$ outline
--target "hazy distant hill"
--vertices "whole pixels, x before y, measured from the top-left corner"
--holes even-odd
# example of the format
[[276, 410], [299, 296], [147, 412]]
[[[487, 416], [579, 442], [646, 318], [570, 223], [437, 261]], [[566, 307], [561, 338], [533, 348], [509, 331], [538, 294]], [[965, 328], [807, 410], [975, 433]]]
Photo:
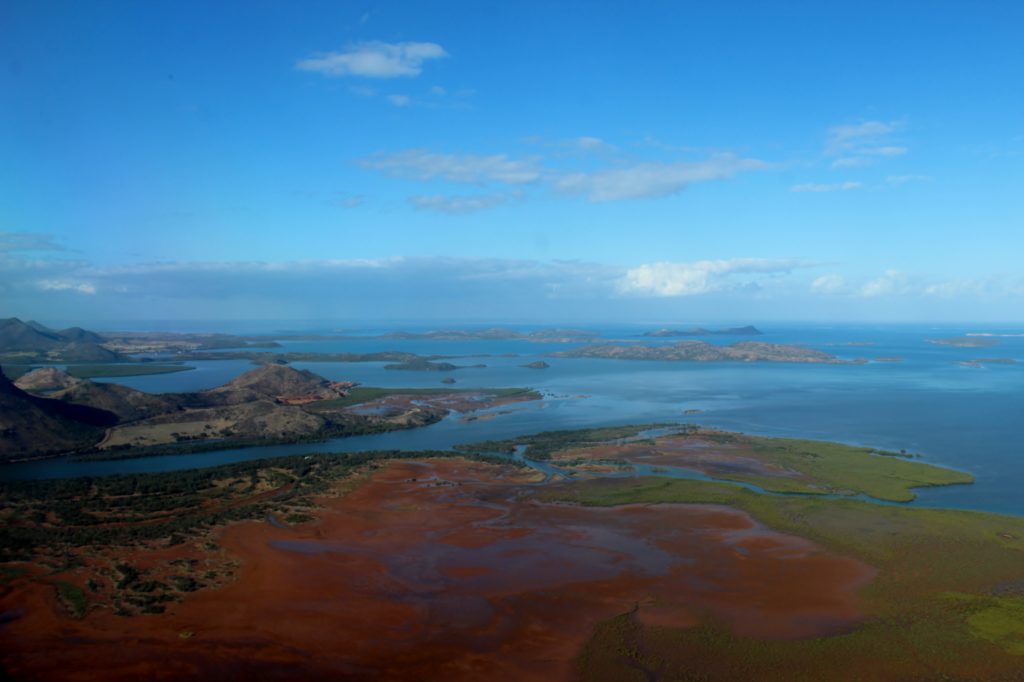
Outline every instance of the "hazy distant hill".
[[40, 457], [92, 446], [102, 438], [106, 428], [115, 424], [118, 420], [114, 414], [101, 409], [33, 396], [16, 386], [0, 372], [0, 460], [6, 461], [29, 457]]
[[546, 329], [526, 333], [503, 328], [490, 328], [479, 330], [439, 330], [417, 333], [399, 331], [387, 333], [378, 338], [387, 339], [410, 340], [458, 341], [471, 340], [519, 340], [540, 341], [558, 343], [565, 343], [591, 339], [601, 335], [596, 332], [574, 329]]
[[0, 352], [17, 351], [33, 351], [48, 350], [56, 348], [67, 343], [56, 331], [50, 330], [37, 323], [27, 324], [16, 318], [0, 319]]
[[73, 327], [57, 332], [62, 339], [73, 342], [78, 342], [100, 344], [105, 342], [105, 338], [97, 333], [77, 327]]
[[0, 319], [0, 357], [6, 361], [19, 363], [42, 362], [109, 362], [123, 359], [121, 355], [102, 346], [104, 338], [96, 333], [77, 327], [59, 331], [51, 329], [35, 321], [26, 323], [17, 318]]
[[719, 335], [742, 336], [755, 336], [762, 335], [762, 331], [751, 325], [741, 327], [727, 328], [719, 330], [708, 330], [701, 327], [697, 327], [687, 330], [661, 329], [656, 331], [646, 332], [643, 336], [652, 337], [686, 337]]

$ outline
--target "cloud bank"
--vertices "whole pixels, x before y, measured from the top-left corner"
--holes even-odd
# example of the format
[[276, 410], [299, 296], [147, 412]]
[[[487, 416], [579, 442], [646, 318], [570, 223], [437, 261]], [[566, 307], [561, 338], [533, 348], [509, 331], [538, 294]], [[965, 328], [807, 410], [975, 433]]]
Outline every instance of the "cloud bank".
[[[740, 258], [727, 260], [709, 260], [686, 263], [659, 262], [629, 269], [618, 284], [619, 291], [627, 294], [666, 297], [693, 296], [755, 284], [766, 275], [787, 274], [803, 264], [797, 259], [770, 259]], [[742, 279], [740, 275], [753, 275]]]
[[382, 79], [402, 77], [415, 77], [421, 74], [424, 61], [440, 59], [449, 55], [439, 44], [428, 42], [412, 42], [390, 43], [373, 41], [354, 44], [339, 52], [326, 52], [317, 54], [296, 63], [296, 69], [316, 73], [330, 77], [342, 77], [351, 76]]

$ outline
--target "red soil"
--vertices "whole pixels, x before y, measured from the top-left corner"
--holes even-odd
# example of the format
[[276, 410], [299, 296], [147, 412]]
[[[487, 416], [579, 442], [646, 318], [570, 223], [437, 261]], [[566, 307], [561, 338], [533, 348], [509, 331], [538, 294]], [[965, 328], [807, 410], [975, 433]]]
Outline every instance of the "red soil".
[[584, 449], [568, 450], [556, 454], [555, 459], [621, 459], [632, 463], [656, 466], [676, 466], [699, 471], [710, 476], [720, 476], [739, 473], [775, 477], [800, 478], [804, 474], [769, 462], [764, 462], [754, 456], [746, 445], [721, 444], [686, 436], [658, 439], [655, 445], [643, 442], [593, 446]]
[[79, 622], [64, 616], [49, 586], [29, 582], [0, 598], [0, 613], [20, 608], [24, 615], [3, 627], [3, 661], [10, 675], [27, 679], [340, 679], [552, 680], [572, 677], [574, 659], [598, 622], [633, 609], [643, 624], [686, 627], [712, 617], [742, 635], [765, 638], [811, 637], [843, 631], [859, 620], [857, 591], [874, 573], [860, 562], [824, 553], [806, 540], [764, 529], [744, 513], [723, 507], [688, 505], [628, 506], [603, 509], [538, 504], [523, 496], [525, 476], [511, 469], [457, 460], [393, 463], [346, 497], [325, 500], [320, 521], [293, 528], [277, 528], [265, 522], [241, 522], [224, 528], [219, 544], [240, 563], [235, 582], [220, 589], [199, 591], [162, 615], [125, 618], [95, 611]]

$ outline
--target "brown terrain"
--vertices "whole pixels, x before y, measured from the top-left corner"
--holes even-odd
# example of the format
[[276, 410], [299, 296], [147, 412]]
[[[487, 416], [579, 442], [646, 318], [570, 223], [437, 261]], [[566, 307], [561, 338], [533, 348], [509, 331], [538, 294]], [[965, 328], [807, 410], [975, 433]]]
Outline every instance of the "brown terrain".
[[581, 460], [603, 462], [609, 461], [660, 467], [681, 467], [698, 471], [712, 477], [727, 477], [732, 474], [747, 474], [777, 478], [806, 479], [804, 474], [772, 462], [763, 461], [746, 443], [729, 443], [715, 437], [715, 431], [704, 432], [708, 439], [702, 436], [684, 436], [661, 438], [656, 443], [648, 441], [591, 446], [581, 449], [569, 449], [555, 452], [551, 458], [554, 463], [577, 463]]
[[117, 423], [117, 417], [110, 412], [90, 406], [70, 404], [58, 400], [31, 394], [21, 389], [0, 372], [0, 461], [9, 461], [29, 457], [48, 456], [90, 446], [101, 438], [106, 428]]
[[[214, 542], [191, 541], [158, 550], [125, 550], [125, 560], [145, 568], [185, 559], [217, 567], [227, 584], [186, 595], [163, 614], [122, 617], [95, 607], [79, 620], [69, 617], [50, 586], [38, 581], [15, 581], [0, 598], [3, 664], [14, 678], [69, 680], [210, 679], [556, 680], [574, 677], [574, 662], [597, 623], [628, 611], [643, 624], [685, 627], [704, 622], [720, 623], [738, 635], [766, 639], [810, 638], [846, 632], [862, 619], [858, 590], [875, 575], [871, 566], [821, 550], [809, 541], [764, 528], [743, 511], [711, 505], [633, 505], [599, 508], [537, 503], [528, 495], [538, 475], [528, 470], [454, 459], [394, 462], [375, 471], [350, 493], [323, 495], [317, 520], [289, 527], [263, 521], [238, 522], [211, 532]], [[87, 569], [78, 568], [52, 578], [82, 583]]]
[[[0, 415], [0, 431], [5, 434], [0, 446], [0, 459], [52, 455], [93, 448], [106, 451], [133, 448], [170, 448], [199, 449], [269, 439], [278, 441], [321, 440], [353, 434], [421, 426], [434, 423], [452, 411], [465, 412], [538, 397], [537, 393], [505, 397], [483, 391], [409, 395], [395, 394], [354, 405], [336, 404], [348, 396], [354, 383], [330, 381], [309, 371], [271, 363], [245, 373], [222, 386], [195, 393], [149, 394], [121, 385], [75, 378], [56, 368], [39, 368], [21, 376], [2, 399], [12, 404], [7, 417]], [[64, 419], [58, 427], [61, 414], [78, 410], [105, 418], [84, 425]], [[13, 403], [17, 402], [22, 411], [15, 420]]]
[[552, 357], [593, 358], [698, 362], [726, 362], [730, 361], [841, 364], [862, 364], [864, 360], [845, 360], [825, 352], [799, 346], [750, 341], [739, 342], [728, 345], [718, 345], [696, 340], [689, 340], [671, 344], [647, 346], [643, 345], [592, 345], [572, 350], [552, 353]]

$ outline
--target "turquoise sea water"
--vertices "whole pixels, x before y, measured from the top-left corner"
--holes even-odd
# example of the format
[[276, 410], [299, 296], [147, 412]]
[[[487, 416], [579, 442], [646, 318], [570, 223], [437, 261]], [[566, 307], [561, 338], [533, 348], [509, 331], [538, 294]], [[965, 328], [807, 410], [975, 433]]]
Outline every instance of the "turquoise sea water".
[[[546, 354], [575, 346], [524, 341], [406, 341], [366, 339], [282, 342], [282, 351], [351, 352], [395, 350], [462, 357], [448, 361], [460, 365], [487, 364], [485, 369], [460, 369], [451, 374], [383, 370], [384, 363], [295, 363], [296, 368], [308, 369], [333, 379], [355, 380], [369, 386], [436, 387], [446, 375], [456, 378], [456, 388], [528, 386], [544, 392], [545, 400], [497, 408], [502, 414], [490, 420], [462, 423], [457, 415], [422, 429], [308, 444], [240, 449], [200, 454], [88, 463], [59, 459], [0, 467], [0, 478], [37, 478], [171, 470], [288, 454], [331, 451], [445, 448], [457, 443], [597, 425], [663, 421], [694, 423], [759, 434], [829, 440], [918, 453], [926, 461], [971, 471], [978, 479], [974, 485], [922, 490], [917, 504], [980, 509], [1024, 515], [1024, 441], [1018, 432], [1024, 424], [1024, 336], [997, 336], [998, 344], [984, 349], [931, 345], [927, 340], [980, 332], [1022, 335], [1020, 327], [830, 326], [764, 325], [760, 341], [802, 344], [850, 359], [869, 359], [864, 365], [819, 365], [752, 363], [684, 363], [552, 358]], [[120, 378], [113, 381], [151, 392], [196, 390], [216, 386], [251, 368], [247, 361], [211, 361], [194, 362], [198, 370], [173, 374]], [[640, 341], [641, 328], [600, 329], [604, 338]], [[969, 367], [958, 363], [975, 358], [1013, 358], [1018, 364]], [[540, 358], [552, 365], [543, 371], [521, 367]], [[713, 343], [731, 343], [743, 337], [706, 337]], [[902, 362], [875, 362], [873, 357], [902, 357]], [[698, 414], [683, 415], [684, 410], [703, 410]]]

